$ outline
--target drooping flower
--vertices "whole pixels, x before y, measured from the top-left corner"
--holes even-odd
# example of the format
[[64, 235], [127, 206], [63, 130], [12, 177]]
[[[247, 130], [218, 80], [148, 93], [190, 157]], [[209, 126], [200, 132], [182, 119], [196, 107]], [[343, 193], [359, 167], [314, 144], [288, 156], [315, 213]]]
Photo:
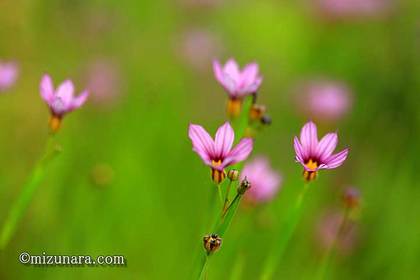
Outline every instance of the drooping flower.
[[279, 190], [282, 179], [280, 175], [271, 168], [268, 160], [264, 157], [259, 157], [255, 158], [252, 162], [246, 164], [241, 173], [241, 179], [245, 178], [250, 182], [252, 187], [249, 190], [245, 195], [246, 199], [252, 202], [257, 203], [264, 202], [268, 201], [274, 197]]
[[16, 63], [12, 62], [8, 62], [2, 63], [0, 61], [0, 91], [4, 91], [10, 88], [16, 82], [18, 75], [18, 67]]
[[40, 87], [40, 94], [43, 99], [47, 104], [50, 109], [51, 113], [50, 126], [53, 132], [55, 132], [59, 129], [62, 117], [66, 114], [78, 108], [84, 104], [88, 96], [88, 91], [84, 91], [78, 96], [74, 98], [74, 86], [71, 80], [66, 80], [58, 86], [58, 87], [55, 91], [51, 77], [48, 75], [44, 75], [41, 80]]
[[250, 138], [244, 138], [233, 148], [232, 148], [234, 140], [234, 132], [230, 124], [226, 121], [217, 131], [214, 140], [202, 126], [193, 124], [190, 124], [188, 133], [193, 145], [193, 149], [201, 158], [205, 164], [211, 167], [212, 171], [212, 178], [215, 183], [219, 184], [225, 179], [226, 175], [225, 168], [238, 162], [245, 160], [251, 152], [253, 147], [253, 140]]
[[300, 94], [299, 103], [301, 108], [308, 116], [317, 120], [328, 121], [336, 121], [343, 117], [350, 109], [352, 102], [352, 95], [350, 89], [344, 84], [342, 82], [326, 80], [321, 80], [317, 81], [313, 81], [308, 83], [303, 87], [302, 94]]
[[304, 178], [308, 181], [315, 179], [318, 170], [323, 169], [333, 169], [342, 165], [347, 157], [349, 149], [347, 148], [335, 154], [333, 154], [338, 142], [338, 138], [337, 133], [327, 133], [319, 142], [318, 139], [316, 125], [311, 121], [310, 121], [304, 125], [301, 131], [300, 140], [296, 137], [294, 139], [294, 147], [296, 155], [296, 161], [302, 164], [304, 168]]
[[353, 209], [359, 206], [360, 202], [361, 195], [359, 189], [358, 189], [354, 187], [347, 187], [344, 191], [343, 196], [343, 200], [345, 207], [350, 208], [348, 209]]
[[259, 74], [258, 64], [254, 63], [250, 63], [240, 70], [236, 61], [230, 58], [223, 67], [218, 61], [213, 61], [213, 68], [216, 79], [223, 87], [229, 95], [229, 100], [227, 110], [229, 115], [234, 117], [239, 115], [243, 97], [255, 93], [262, 83], [262, 78]]

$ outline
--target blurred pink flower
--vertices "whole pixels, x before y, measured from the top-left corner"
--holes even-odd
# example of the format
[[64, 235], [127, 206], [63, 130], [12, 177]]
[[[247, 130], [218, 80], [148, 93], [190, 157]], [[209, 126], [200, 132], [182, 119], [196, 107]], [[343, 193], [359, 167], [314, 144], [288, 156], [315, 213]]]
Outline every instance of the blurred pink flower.
[[71, 80], [66, 80], [62, 83], [59, 86], [55, 91], [52, 80], [50, 76], [46, 74], [42, 77], [40, 85], [40, 93], [42, 98], [46, 102], [50, 109], [53, 115], [60, 118], [65, 114], [74, 110], [78, 108], [84, 104], [88, 96], [88, 91], [83, 91], [78, 97], [74, 97], [74, 86]]
[[3, 91], [8, 89], [12, 86], [13, 86], [17, 79], [18, 75], [18, 67], [16, 63], [12, 62], [3, 62], [5, 63], [0, 62], [0, 91]]
[[303, 87], [303, 91], [300, 97], [299, 103], [302, 109], [312, 118], [320, 120], [333, 121], [340, 119], [349, 111], [352, 101], [350, 90], [343, 84], [339, 82], [323, 80], [308, 83], [308, 84]]
[[112, 62], [105, 60], [97, 60], [89, 65], [86, 77], [87, 79], [87, 88], [90, 93], [90, 99], [95, 103], [99, 105], [110, 105], [114, 104], [120, 95], [121, 86], [120, 85], [120, 74], [117, 67]]
[[200, 156], [204, 163], [212, 168], [212, 179], [217, 183], [223, 181], [226, 176], [224, 169], [228, 166], [244, 160], [249, 156], [253, 148], [253, 140], [250, 138], [244, 138], [232, 149], [234, 138], [234, 132], [230, 124], [226, 121], [217, 131], [214, 140], [202, 126], [193, 124], [189, 124], [189, 138], [191, 139], [193, 146], [193, 150]]
[[241, 180], [246, 179], [251, 183], [251, 187], [245, 194], [246, 199], [252, 202], [256, 203], [269, 201], [269, 200], [273, 199], [276, 194], [279, 190], [282, 179], [280, 175], [272, 169], [270, 165], [268, 160], [264, 157], [259, 156], [255, 158], [252, 162], [246, 164], [241, 174]]
[[[349, 219], [348, 218], [343, 225], [343, 214], [336, 212], [330, 212], [322, 216], [318, 224], [317, 231], [317, 235], [321, 245], [324, 249], [328, 249], [333, 244], [334, 240], [338, 237], [338, 238], [335, 244], [336, 248], [342, 253], [349, 253], [354, 247], [357, 240], [357, 228], [355, 222]], [[338, 235], [339, 229], [342, 225], [342, 230], [339, 237]]]
[[315, 179], [317, 171], [321, 169], [332, 169], [341, 166], [347, 157], [349, 149], [347, 148], [335, 154], [332, 154], [338, 143], [338, 138], [337, 133], [327, 133], [319, 142], [318, 139], [316, 125], [311, 121], [310, 121], [304, 125], [301, 131], [300, 140], [296, 137], [294, 139], [294, 147], [296, 155], [296, 161], [302, 164], [304, 168], [304, 178], [309, 181]]
[[218, 56], [221, 51], [221, 43], [218, 37], [217, 37], [212, 33], [204, 29], [195, 29], [185, 32], [182, 36], [179, 45], [179, 52], [183, 59], [190, 65], [194, 68], [201, 71], [207, 71], [207, 66], [211, 63], [213, 58]]
[[213, 68], [215, 76], [217, 80], [224, 88], [232, 99], [236, 99], [253, 93], [257, 91], [260, 86], [262, 82], [262, 78], [259, 74], [258, 64], [254, 63], [251, 63], [245, 66], [241, 72], [237, 63], [234, 59], [229, 59], [223, 67], [218, 61], [213, 61]]
[[330, 17], [339, 18], [359, 17], [372, 16], [380, 14], [384, 12], [389, 8], [390, 4], [390, 0], [316, 0], [316, 4], [318, 9], [323, 13]]

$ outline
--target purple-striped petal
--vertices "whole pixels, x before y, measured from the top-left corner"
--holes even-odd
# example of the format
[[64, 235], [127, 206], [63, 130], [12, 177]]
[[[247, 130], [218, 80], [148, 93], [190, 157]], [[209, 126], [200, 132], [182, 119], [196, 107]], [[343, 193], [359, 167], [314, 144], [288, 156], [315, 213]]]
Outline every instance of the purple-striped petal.
[[222, 67], [218, 60], [214, 60], [213, 63], [213, 69], [215, 77], [219, 83], [223, 83], [224, 79], [224, 76]]
[[252, 63], [245, 66], [241, 74], [241, 78], [240, 85], [242, 87], [246, 87], [254, 83], [257, 77], [259, 69], [258, 66], [258, 64], [254, 63]]
[[305, 157], [306, 159], [305, 153], [301, 144], [296, 136], [294, 138], [294, 146], [296, 157], [296, 161], [300, 162], [300, 163], [304, 164]]
[[54, 98], [54, 91], [53, 84], [52, 80], [50, 76], [46, 74], [46, 75], [43, 76], [40, 83], [40, 92], [41, 96], [45, 102], [49, 105], [51, 103]]
[[253, 147], [253, 140], [250, 138], [243, 138], [230, 152], [224, 160], [223, 159], [222, 166], [225, 167], [231, 165], [244, 160], [249, 156], [252, 151]]
[[215, 153], [217, 157], [222, 158], [226, 157], [231, 149], [233, 144], [234, 138], [234, 132], [229, 122], [225, 122], [217, 131], [215, 137]]
[[301, 131], [300, 140], [301, 143], [304, 151], [307, 157], [316, 156], [316, 150], [318, 143], [317, 132], [317, 128], [315, 124], [311, 121], [308, 121], [304, 126]]
[[337, 168], [337, 167], [341, 166], [346, 159], [348, 154], [349, 149], [347, 148], [342, 151], [338, 153], [333, 155], [326, 159], [324, 168], [329, 169]]
[[338, 138], [336, 133], [328, 133], [322, 138], [318, 144], [317, 149], [317, 157], [319, 158], [320, 162], [325, 162], [326, 159], [331, 156], [331, 155], [336, 147], [338, 142]]
[[205, 163], [211, 165], [211, 159], [214, 154], [214, 144], [213, 140], [207, 132], [202, 126], [193, 124], [190, 124], [188, 133], [193, 145], [193, 149], [202, 159]]

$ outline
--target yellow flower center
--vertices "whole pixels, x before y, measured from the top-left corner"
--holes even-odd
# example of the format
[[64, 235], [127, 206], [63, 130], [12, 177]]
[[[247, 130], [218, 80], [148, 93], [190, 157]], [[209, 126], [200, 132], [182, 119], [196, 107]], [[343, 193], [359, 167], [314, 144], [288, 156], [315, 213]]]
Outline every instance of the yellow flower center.
[[308, 169], [314, 170], [318, 167], [318, 163], [317, 162], [312, 160], [313, 159], [309, 159], [309, 161], [305, 164]]
[[[313, 180], [315, 179], [317, 175], [317, 171], [307, 171], [305, 168], [303, 174], [304, 179], [308, 182]], [[309, 159], [309, 161], [304, 165], [309, 169], [314, 170], [318, 167], [318, 163], [317, 162], [312, 160], [313, 159]]]
[[[226, 177], [226, 172], [223, 170], [220, 171], [220, 170], [213, 168], [212, 167], [211, 174], [213, 180], [216, 184], [220, 184]], [[217, 167], [221, 165], [222, 163], [222, 161], [221, 160], [215, 161], [216, 160], [212, 160], [212, 165], [213, 167]]]

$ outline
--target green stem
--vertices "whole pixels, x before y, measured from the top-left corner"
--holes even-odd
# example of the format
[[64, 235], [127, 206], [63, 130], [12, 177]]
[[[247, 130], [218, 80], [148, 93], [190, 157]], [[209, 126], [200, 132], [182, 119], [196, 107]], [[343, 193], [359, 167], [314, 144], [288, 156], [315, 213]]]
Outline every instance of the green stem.
[[350, 208], [346, 206], [345, 211], [345, 212], [339, 226], [338, 230], [334, 239], [330, 246], [328, 248], [323, 257], [321, 264], [319, 268], [318, 275], [317, 279], [321, 280], [326, 278], [325, 277], [329, 266], [329, 264], [334, 254], [336, 247], [337, 243], [341, 238], [348, 220], [350, 212]]
[[297, 198], [294, 206], [289, 213], [284, 225], [282, 226], [281, 231], [282, 235], [278, 235], [278, 238], [274, 244], [272, 252], [265, 264], [263, 271], [260, 277], [261, 280], [267, 280], [272, 279], [272, 277], [275, 272], [277, 265], [280, 261], [289, 242], [293, 234], [300, 219], [302, 210], [302, 203], [306, 194], [309, 184], [305, 183], [299, 194]]
[[19, 196], [12, 206], [12, 207], [3, 225], [0, 235], [0, 250], [3, 250], [5, 248], [12, 237], [20, 220], [21, 220], [37, 188], [40, 184], [45, 175], [45, 171], [47, 166], [60, 151], [58, 148], [53, 145], [53, 139], [51, 135], [47, 143], [45, 150], [41, 159], [35, 166], [31, 174], [26, 182], [23, 187], [21, 192]]
[[220, 184], [217, 184], [217, 186], [219, 198], [220, 203], [223, 208], [224, 198], [223, 200], [223, 195], [222, 191], [221, 186]]
[[227, 208], [229, 201], [229, 195], [232, 183], [231, 179], [230, 181], [229, 179], [229, 184], [228, 184], [226, 192], [225, 197], [223, 208], [222, 212], [223, 211], [224, 213], [227, 209]]

